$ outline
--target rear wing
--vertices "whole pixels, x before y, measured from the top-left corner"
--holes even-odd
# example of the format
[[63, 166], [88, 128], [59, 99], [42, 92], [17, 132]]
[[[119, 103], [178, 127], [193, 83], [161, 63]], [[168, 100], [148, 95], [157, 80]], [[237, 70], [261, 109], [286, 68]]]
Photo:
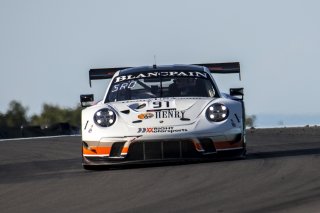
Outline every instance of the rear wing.
[[93, 80], [110, 79], [111, 79], [116, 72], [123, 69], [130, 68], [128, 67], [120, 67], [116, 68], [104, 68], [94, 69], [90, 69], [89, 74], [89, 84], [91, 88], [91, 81]]
[[239, 74], [239, 78], [241, 81], [240, 64], [239, 62], [230, 62], [228, 63], [213, 63], [199, 64], [195, 64], [193, 65], [203, 66], [207, 68], [208, 68], [211, 73], [224, 74]]
[[[228, 63], [216, 63], [196, 64], [192, 64], [194, 65], [203, 66], [209, 69], [211, 73], [226, 74], [239, 74], [239, 78], [241, 81], [240, 67], [240, 63], [238, 62], [230, 62]], [[91, 81], [94, 80], [107, 79], [111, 79], [116, 72], [120, 70], [126, 69], [131, 67], [117, 67], [113, 68], [106, 68], [90, 69], [89, 74], [89, 84], [91, 88]]]

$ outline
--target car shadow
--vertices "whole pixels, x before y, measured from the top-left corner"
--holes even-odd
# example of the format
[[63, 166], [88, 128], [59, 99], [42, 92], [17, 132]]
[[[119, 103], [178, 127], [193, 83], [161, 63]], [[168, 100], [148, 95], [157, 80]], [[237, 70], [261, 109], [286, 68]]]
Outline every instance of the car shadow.
[[190, 160], [166, 162], [161, 161], [149, 163], [142, 163], [107, 166], [98, 166], [92, 171], [84, 170], [81, 165], [81, 158], [50, 160], [26, 162], [22, 162], [10, 164], [4, 164], [0, 165], [0, 184], [19, 183], [24, 182], [45, 180], [54, 178], [59, 179], [62, 177], [69, 178], [76, 176], [87, 175], [93, 172], [105, 171], [137, 169], [144, 168], [171, 167], [203, 163], [209, 163], [229, 161], [237, 162], [241, 159], [245, 161], [264, 159], [283, 158], [287, 158], [303, 156], [320, 155], [320, 148], [310, 148], [306, 149], [300, 149], [282, 150], [266, 151], [262, 152], [258, 151], [248, 153], [245, 159], [227, 156], [227, 157], [220, 156], [219, 158], [213, 158], [202, 160]]
[[132, 169], [156, 167], [177, 166], [204, 163], [220, 162], [227, 161], [251, 160], [264, 159], [292, 157], [306, 156], [315, 155], [320, 155], [320, 148], [310, 148], [308, 149], [302, 149], [282, 150], [278, 150], [261, 152], [257, 151], [248, 153], [245, 158], [237, 156], [238, 157], [226, 156], [221, 156], [214, 158], [198, 160], [190, 160], [171, 162], [163, 162], [141, 163], [135, 164], [115, 165], [109, 166], [111, 165], [102, 166], [98, 166], [91, 171], [96, 171], [119, 170], [123, 170]]

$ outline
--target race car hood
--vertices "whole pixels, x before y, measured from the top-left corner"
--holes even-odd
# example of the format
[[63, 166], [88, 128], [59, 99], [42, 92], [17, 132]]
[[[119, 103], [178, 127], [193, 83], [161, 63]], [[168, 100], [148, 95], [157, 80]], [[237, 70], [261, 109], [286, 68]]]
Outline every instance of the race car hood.
[[170, 125], [175, 126], [186, 125], [190, 124], [195, 123], [202, 112], [213, 98], [162, 98], [160, 99], [153, 99], [132, 101], [118, 102], [109, 103], [108, 105], [112, 107], [117, 112], [120, 119], [129, 126], [149, 127], [152, 126], [166, 126]]

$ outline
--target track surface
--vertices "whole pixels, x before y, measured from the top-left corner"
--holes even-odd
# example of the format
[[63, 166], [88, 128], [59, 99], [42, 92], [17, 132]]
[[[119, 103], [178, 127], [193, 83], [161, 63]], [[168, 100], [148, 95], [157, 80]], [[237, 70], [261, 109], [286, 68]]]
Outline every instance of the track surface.
[[320, 128], [271, 129], [248, 131], [248, 158], [244, 160], [221, 161], [202, 163], [176, 165], [172, 164], [96, 171], [86, 171], [82, 169], [80, 155], [81, 137], [66, 137], [47, 139], [33, 139], [18, 141], [0, 141], [0, 209], [1, 213], [12, 212], [139, 212], [276, 212], [320, 212]]

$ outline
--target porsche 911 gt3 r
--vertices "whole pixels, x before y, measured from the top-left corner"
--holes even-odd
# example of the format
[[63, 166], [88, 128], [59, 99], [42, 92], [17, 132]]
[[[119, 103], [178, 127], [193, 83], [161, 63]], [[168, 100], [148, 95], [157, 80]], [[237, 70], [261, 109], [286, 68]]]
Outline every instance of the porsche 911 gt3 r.
[[246, 151], [245, 136], [245, 119], [242, 87], [230, 89], [230, 94], [221, 93], [217, 86], [211, 73], [236, 73], [240, 74], [240, 67], [239, 62], [228, 63], [188, 65], [153, 66], [92, 69], [88, 72], [91, 86], [91, 80], [104, 79], [111, 79], [103, 100], [93, 105], [93, 95], [80, 95], [81, 103], [85, 108], [82, 112], [82, 147], [83, 167], [88, 170], [94, 166], [127, 163], [174, 160], [199, 159], [215, 157], [221, 153], [229, 152], [235, 155], [244, 156]]

